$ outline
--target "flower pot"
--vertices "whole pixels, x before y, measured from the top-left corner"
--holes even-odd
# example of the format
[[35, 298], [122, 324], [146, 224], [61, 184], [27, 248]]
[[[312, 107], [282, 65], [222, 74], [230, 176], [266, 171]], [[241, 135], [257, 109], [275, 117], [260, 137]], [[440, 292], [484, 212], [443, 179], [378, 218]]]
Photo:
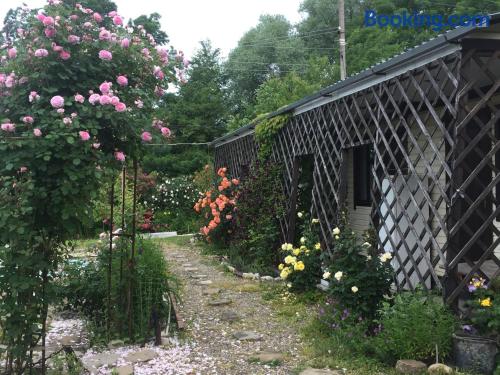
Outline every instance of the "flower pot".
[[492, 339], [479, 336], [455, 334], [453, 336], [453, 345], [455, 362], [458, 367], [462, 369], [472, 370], [484, 374], [493, 374], [495, 367], [495, 357], [498, 351], [496, 341]]

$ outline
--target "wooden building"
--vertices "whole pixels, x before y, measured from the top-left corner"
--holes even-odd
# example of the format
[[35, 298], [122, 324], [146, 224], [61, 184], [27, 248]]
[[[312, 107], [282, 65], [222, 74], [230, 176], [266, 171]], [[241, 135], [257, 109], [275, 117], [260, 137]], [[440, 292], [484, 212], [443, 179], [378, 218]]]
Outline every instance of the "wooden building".
[[[270, 115], [290, 114], [291, 118], [274, 139], [272, 158], [284, 164], [283, 188], [287, 199], [287, 215], [281, 224], [283, 238], [288, 239], [295, 229], [296, 197], [300, 175], [309, 172], [312, 216], [320, 219], [321, 234], [324, 244], [330, 245], [340, 210], [346, 206], [353, 229], [361, 232], [371, 226], [376, 230], [379, 248], [393, 252], [393, 263], [399, 288], [412, 290], [418, 285], [443, 290], [447, 302], [456, 302], [472, 276], [480, 275], [489, 279], [500, 275], [500, 15], [493, 15], [489, 26], [457, 28], [290, 105]], [[258, 147], [254, 139], [254, 125], [248, 125], [213, 142], [216, 167], [226, 166], [232, 174], [240, 177], [256, 157]]]

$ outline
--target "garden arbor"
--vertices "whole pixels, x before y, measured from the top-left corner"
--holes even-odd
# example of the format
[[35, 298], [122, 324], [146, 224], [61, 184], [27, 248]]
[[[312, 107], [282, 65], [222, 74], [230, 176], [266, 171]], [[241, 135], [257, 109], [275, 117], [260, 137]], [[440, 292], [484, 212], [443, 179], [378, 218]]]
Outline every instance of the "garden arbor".
[[[360, 232], [371, 227], [375, 229], [379, 248], [393, 253], [392, 263], [398, 288], [414, 290], [419, 284], [425, 288], [442, 290], [447, 303], [455, 303], [472, 277], [476, 275], [491, 279], [500, 275], [500, 90], [500, 44], [497, 39], [500, 31], [500, 15], [492, 15], [489, 27], [464, 27], [453, 30], [294, 103], [268, 116], [270, 118], [286, 114], [292, 116], [275, 134], [272, 144], [272, 159], [284, 165], [283, 188], [287, 198], [286, 216], [281, 221], [281, 234], [284, 240], [292, 238], [295, 228], [297, 182], [306, 156], [313, 159], [311, 215], [320, 220], [322, 242], [328, 247], [332, 242], [332, 229], [337, 226], [340, 211], [347, 209], [353, 229]], [[250, 124], [214, 141], [215, 167], [227, 166], [238, 178], [256, 157], [259, 146], [255, 139], [255, 124]]]

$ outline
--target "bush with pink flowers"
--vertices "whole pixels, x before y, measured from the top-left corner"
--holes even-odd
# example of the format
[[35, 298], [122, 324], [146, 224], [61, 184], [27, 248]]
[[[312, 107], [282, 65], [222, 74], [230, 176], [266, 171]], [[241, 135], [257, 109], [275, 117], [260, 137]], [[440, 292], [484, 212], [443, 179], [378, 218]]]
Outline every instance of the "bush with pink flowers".
[[67, 241], [75, 237], [85, 225], [92, 223], [92, 209], [89, 205], [103, 179], [130, 160], [140, 158], [144, 145], [154, 140], [169, 137], [170, 131], [154, 122], [155, 110], [170, 82], [183, 77], [183, 60], [155, 43], [154, 38], [141, 28], [137, 32], [122, 26], [123, 20], [114, 12], [108, 15], [101, 15], [78, 4], [74, 7], [58, 0], [49, 0], [48, 5], [39, 10], [27, 10], [22, 14], [23, 24], [28, 25], [13, 43], [0, 51], [0, 199], [2, 206], [0, 213], [0, 262], [2, 269], [0, 277], [0, 328], [7, 346], [8, 373], [22, 373], [29, 364], [29, 351], [40, 342], [48, 307], [52, 298], [51, 279], [65, 251]]

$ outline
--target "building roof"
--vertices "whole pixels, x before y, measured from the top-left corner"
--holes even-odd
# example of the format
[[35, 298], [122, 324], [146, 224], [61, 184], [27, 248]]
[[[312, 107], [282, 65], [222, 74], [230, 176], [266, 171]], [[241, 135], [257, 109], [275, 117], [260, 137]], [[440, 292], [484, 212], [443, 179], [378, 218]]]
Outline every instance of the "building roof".
[[[342, 81], [337, 82], [312, 94], [268, 114], [265, 118], [270, 118], [282, 114], [294, 111], [299, 113], [317, 107], [344, 95], [342, 93], [356, 92], [390, 78], [396, 74], [388, 75], [397, 71], [401, 74], [401, 69], [409, 70], [415, 68], [415, 61], [420, 66], [439, 57], [444, 56], [461, 48], [459, 42], [472, 33], [486, 33], [491, 32], [492, 26], [500, 22], [500, 13], [490, 14], [490, 27], [484, 27], [477, 26], [471, 27], [459, 27], [446, 32], [390, 58], [353, 75]], [[253, 132], [258, 122], [253, 122], [214, 140], [209, 145], [213, 147], [229, 142]]]

